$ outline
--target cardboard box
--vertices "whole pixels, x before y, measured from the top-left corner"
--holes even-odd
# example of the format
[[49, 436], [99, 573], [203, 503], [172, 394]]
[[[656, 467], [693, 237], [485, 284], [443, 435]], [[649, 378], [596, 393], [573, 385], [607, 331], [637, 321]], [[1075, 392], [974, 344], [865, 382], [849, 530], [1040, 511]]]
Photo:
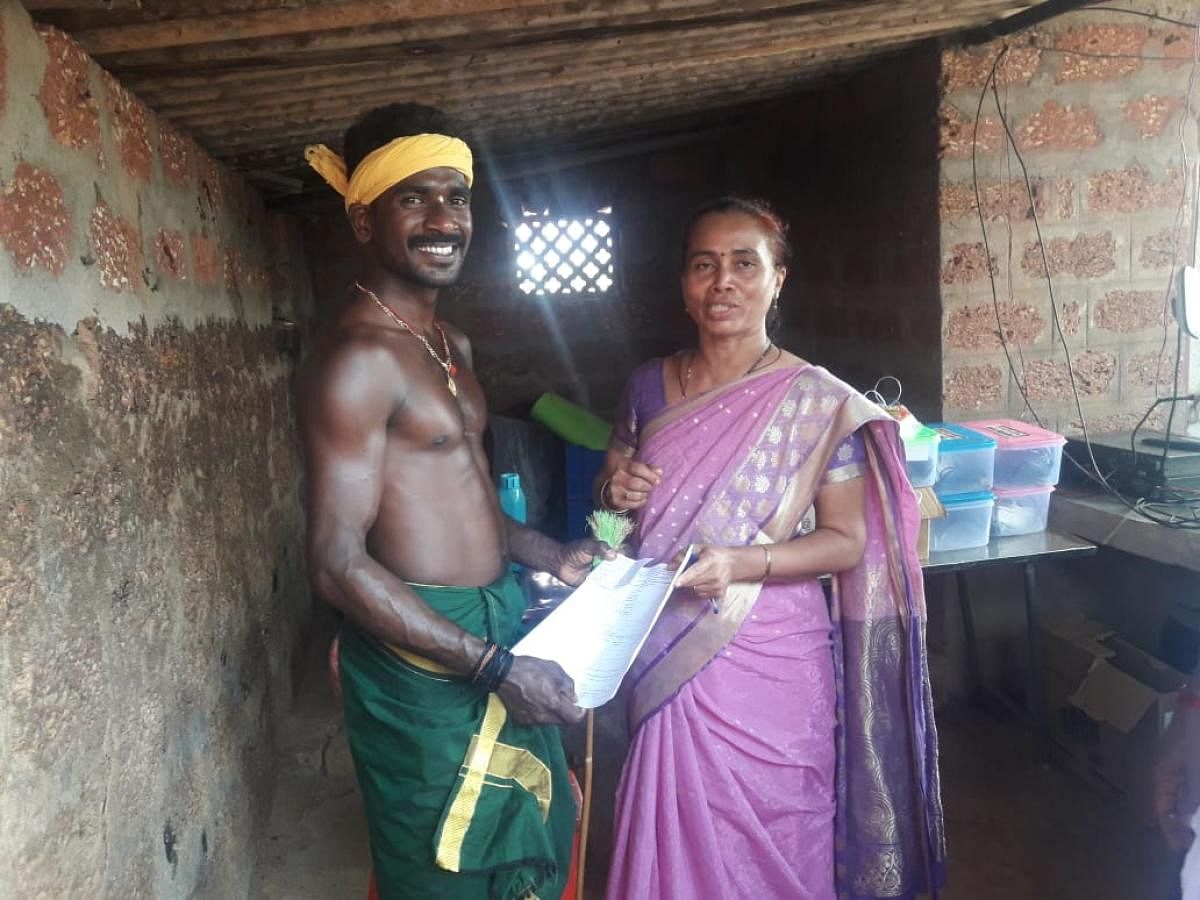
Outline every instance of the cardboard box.
[[[1187, 683], [1187, 676], [1122, 639], [1077, 620], [1073, 625], [1044, 628], [1047, 698], [1052, 735], [1065, 752], [1067, 764], [1089, 781], [1119, 795], [1142, 823], [1154, 821], [1151, 782], [1160, 739], [1174, 711], [1178, 693]], [[1075, 688], [1055, 706], [1050, 690], [1058, 692], [1069, 683], [1089, 656], [1091, 660]]]
[[1038, 636], [1041, 671], [1042, 694], [1048, 729], [1055, 742], [1066, 749], [1070, 749], [1072, 735], [1077, 729], [1072, 720], [1080, 714], [1068, 704], [1068, 699], [1080, 685], [1096, 660], [1109, 657], [1115, 652], [1101, 642], [1112, 633], [1110, 629], [1077, 613], [1069, 613], [1048, 619], [1040, 623]]
[[945, 517], [945, 511], [933, 488], [915, 488], [918, 501], [921, 519], [917, 548], [919, 559], [923, 561], [928, 560], [930, 551], [930, 520]]

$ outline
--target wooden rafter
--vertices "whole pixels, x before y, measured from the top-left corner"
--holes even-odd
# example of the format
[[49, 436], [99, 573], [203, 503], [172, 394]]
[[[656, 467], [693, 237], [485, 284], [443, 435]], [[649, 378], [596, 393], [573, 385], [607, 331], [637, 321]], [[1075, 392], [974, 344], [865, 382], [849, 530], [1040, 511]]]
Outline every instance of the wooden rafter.
[[814, 80], [929, 37], [976, 28], [1043, 4], [1005, 0], [709, 0], [181, 0], [25, 0], [35, 17], [64, 28], [145, 102], [216, 155], [252, 173], [267, 189], [285, 192], [313, 182], [300, 161], [304, 144], [317, 140], [339, 144], [341, 132], [367, 108], [403, 99], [432, 103], [455, 115], [491, 155], [532, 145], [586, 147], [661, 131], [662, 123], [686, 121], [691, 128], [713, 128], [743, 105], [786, 95]]

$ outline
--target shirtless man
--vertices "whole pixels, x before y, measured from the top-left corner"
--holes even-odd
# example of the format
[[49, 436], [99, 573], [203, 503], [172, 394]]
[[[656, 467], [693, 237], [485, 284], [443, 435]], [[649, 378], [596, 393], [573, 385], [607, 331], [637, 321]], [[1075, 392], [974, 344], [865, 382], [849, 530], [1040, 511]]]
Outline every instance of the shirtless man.
[[562, 545], [502, 515], [481, 441], [486, 425], [485, 395], [471, 370], [471, 348], [464, 334], [436, 317], [438, 290], [457, 281], [471, 237], [471, 153], [439, 111], [414, 104], [397, 104], [369, 112], [345, 134], [346, 163], [325, 148], [309, 148], [308, 160], [342, 195], [363, 263], [343, 306], [316, 341], [298, 379], [298, 408], [307, 466], [308, 560], [315, 593], [346, 614], [340, 640], [340, 668], [347, 732], [364, 799], [380, 898], [558, 897], [569, 861], [574, 813], [557, 726], [581, 718], [570, 679], [555, 662], [510, 655], [524, 606], [524, 596], [507, 570], [510, 559], [578, 584], [601, 547], [591, 540]]

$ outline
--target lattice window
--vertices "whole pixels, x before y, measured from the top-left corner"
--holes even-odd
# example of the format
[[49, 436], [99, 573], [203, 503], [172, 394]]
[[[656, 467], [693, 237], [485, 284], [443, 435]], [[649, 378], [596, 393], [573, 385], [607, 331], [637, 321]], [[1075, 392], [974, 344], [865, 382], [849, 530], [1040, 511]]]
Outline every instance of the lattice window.
[[514, 240], [516, 282], [522, 293], [539, 295], [590, 294], [606, 293], [614, 284], [614, 249], [610, 207], [590, 215], [579, 217], [553, 217], [546, 210], [539, 214], [526, 212], [514, 230]]

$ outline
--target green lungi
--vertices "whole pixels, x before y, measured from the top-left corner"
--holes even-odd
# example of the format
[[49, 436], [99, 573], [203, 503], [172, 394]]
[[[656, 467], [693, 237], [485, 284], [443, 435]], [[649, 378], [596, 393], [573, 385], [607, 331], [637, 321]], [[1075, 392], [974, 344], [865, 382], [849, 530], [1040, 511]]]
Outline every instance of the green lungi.
[[[511, 721], [497, 695], [486, 693], [428, 660], [387, 646], [346, 623], [341, 631], [340, 664], [346, 726], [369, 827], [372, 857], [381, 899], [494, 900], [559, 899], [568, 870], [575, 822], [575, 807], [558, 729], [550, 726], [525, 726]], [[509, 575], [484, 588], [411, 586], [432, 608], [471, 633], [511, 647], [518, 634], [526, 599], [515, 579]]]

